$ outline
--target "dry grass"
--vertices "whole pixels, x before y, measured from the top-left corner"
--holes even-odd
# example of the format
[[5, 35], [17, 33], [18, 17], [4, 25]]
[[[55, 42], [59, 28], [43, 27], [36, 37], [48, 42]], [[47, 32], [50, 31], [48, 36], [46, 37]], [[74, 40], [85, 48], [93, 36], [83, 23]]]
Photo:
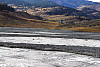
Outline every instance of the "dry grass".
[[[4, 14], [0, 13], [0, 27], [21, 27], [34, 28], [41, 28], [54, 29], [70, 30], [80, 31], [93, 32], [99, 32], [100, 34], [100, 26], [98, 24], [99, 22], [100, 21], [100, 20], [99, 20], [94, 21], [96, 20], [92, 21], [91, 21], [89, 24], [91, 24], [91, 22], [92, 22], [93, 25], [95, 25], [96, 26], [88, 27], [77, 27], [73, 26], [69, 28], [67, 27], [70, 25], [66, 26], [67, 25], [63, 26], [65, 24], [58, 23], [60, 22], [46, 21], [34, 19], [30, 19], [22, 17], [12, 15], [6, 14], [8, 15], [2, 15]], [[98, 22], [98, 23], [97, 23], [93, 24], [94, 23], [93, 22], [97, 22]], [[83, 25], [88, 25], [86, 24], [85, 24]]]
[[59, 23], [42, 23], [38, 22], [40, 23], [33, 21], [35, 22], [29, 22], [31, 21], [23, 22], [23, 20], [21, 24], [20, 22], [18, 23], [17, 24], [18, 20], [17, 22], [16, 20], [16, 24], [14, 24], [10, 22], [8, 23], [10, 24], [5, 24], [1, 22], [0, 23], [0, 27], [21, 27], [34, 28], [43, 28], [52, 29], [56, 29], [69, 30], [81, 31], [90, 32], [96, 32], [100, 33], [100, 26], [98, 27], [89, 27], [91, 28], [87, 27], [75, 27], [71, 28], [65, 27], [56, 27], [60, 25]]
[[95, 32], [100, 33], [100, 26], [98, 27], [75, 27], [71, 28], [65, 27], [59, 27], [55, 29], [69, 30], [79, 31], [90, 32]]

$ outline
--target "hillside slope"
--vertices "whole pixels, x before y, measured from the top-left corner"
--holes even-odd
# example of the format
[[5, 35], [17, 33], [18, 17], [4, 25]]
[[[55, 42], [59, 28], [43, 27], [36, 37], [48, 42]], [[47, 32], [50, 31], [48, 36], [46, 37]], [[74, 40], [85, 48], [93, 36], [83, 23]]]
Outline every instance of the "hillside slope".
[[[18, 0], [14, 1], [4, 0], [6, 1], [0, 0], [1, 2], [6, 3], [11, 5], [12, 4], [13, 4], [18, 5], [14, 7], [16, 9], [20, 11], [25, 11], [26, 13], [28, 9], [29, 12], [33, 12], [30, 14], [35, 14], [37, 11], [38, 13], [36, 14], [40, 15], [42, 14], [42, 11], [38, 12], [40, 11], [38, 10], [43, 10], [47, 13], [46, 14], [54, 15], [52, 14], [56, 15], [60, 15], [65, 14], [67, 16], [82, 16], [86, 17], [90, 19], [100, 19], [100, 15], [98, 14], [96, 15], [95, 13], [95, 15], [88, 12], [86, 13], [85, 11], [85, 14], [83, 10], [83, 12], [81, 11], [75, 10], [77, 9], [69, 8], [71, 6], [67, 7], [63, 7], [64, 3], [63, 5], [57, 5], [57, 3], [53, 0]], [[94, 2], [81, 0], [81, 1], [77, 1], [71, 0], [73, 1], [66, 0], [62, 0], [61, 2], [64, 2], [62, 1], [66, 2], [67, 2], [67, 1], [71, 3], [71, 1], [73, 5], [74, 2], [77, 6], [78, 2], [80, 5], [81, 2], [84, 3], [90, 4], [94, 4]], [[49, 11], [46, 12], [47, 8]], [[13, 7], [15, 5], [13, 5], [11, 6]], [[56, 2], [60, 1], [59, 2], [61, 1], [59, 0]], [[49, 6], [50, 10], [48, 8]], [[44, 8], [46, 9], [41, 9]], [[95, 4], [97, 4], [96, 2]], [[32, 10], [29, 10], [30, 9]]]
[[[54, 8], [48, 12], [46, 12], [46, 14], [53, 15], [59, 15], [72, 16], [83, 16], [90, 19], [100, 19], [100, 12], [95, 10], [94, 9], [94, 13], [98, 12], [98, 15], [90, 13], [91, 12], [87, 9], [84, 9], [80, 11], [72, 8], [66, 7], [58, 7]], [[91, 11], [93, 11], [92, 9]], [[88, 11], [85, 11], [86, 10]]]
[[[10, 12], [5, 13], [7, 12], [1, 12], [0, 10], [0, 27], [24, 27], [37, 28], [53, 28], [59, 25], [61, 23], [55, 22], [46, 21], [40, 20], [42, 19], [36, 16], [33, 16], [33, 19], [31, 16], [31, 19], [27, 17], [22, 16], [20, 15], [19, 17], [18, 13]], [[14, 14], [16, 15], [13, 15]]]
[[[54, 2], [60, 5], [69, 7], [76, 8], [77, 8], [83, 5], [86, 6], [93, 5], [100, 5], [100, 3], [90, 1], [86, 0], [51, 0]], [[99, 6], [98, 8], [100, 8]], [[96, 7], [97, 6], [95, 6], [95, 7]]]
[[[24, 12], [12, 12], [12, 8], [13, 9], [12, 7], [10, 12], [10, 9], [7, 9], [5, 12], [5, 8], [4, 10], [0, 10], [0, 27], [26, 27], [39, 28], [53, 28], [59, 25], [61, 23], [56, 22], [44, 21], [43, 21], [41, 17], [37, 16], [34, 16]], [[8, 6], [6, 6], [6, 8], [10, 7]], [[2, 6], [1, 4], [0, 7]]]
[[[86, 0], [15, 0], [17, 1], [12, 0], [8, 1], [10, 0], [0, 0], [0, 3], [10, 4], [12, 6], [16, 6], [20, 7], [24, 6], [25, 7], [32, 8], [33, 6], [38, 7], [50, 7], [63, 6], [69, 7], [77, 9], [78, 8], [82, 8], [86, 7], [94, 9], [100, 11], [100, 6], [99, 8], [100, 4], [100, 3], [90, 1]], [[24, 8], [24, 10], [26, 9], [28, 8]]]
[[[37, 16], [35, 16], [28, 14], [24, 12], [18, 12], [12, 11], [13, 7], [12, 9], [10, 6], [11, 10], [9, 9], [0, 10], [0, 27], [23, 27], [36, 28], [40, 28], [55, 29], [61, 29], [68, 30], [68, 29], [80, 31], [96, 32], [100, 32], [100, 20], [90, 20], [86, 19], [83, 17], [84, 18], [75, 16], [69, 17], [68, 15], [68, 18], [65, 18], [69, 23], [66, 22], [66, 24], [57, 22], [49, 21], [44, 21], [41, 17]], [[9, 6], [6, 6], [6, 8], [9, 8]], [[74, 21], [70, 23], [69, 21], [73, 20], [71, 21]]]
[[93, 16], [96, 18], [100, 19], [100, 11], [98, 11], [94, 9], [84, 7], [84, 8], [77, 9], [88, 15]]
[[11, 7], [1, 3], [0, 6], [0, 11], [8, 11], [15, 12], [14, 8]]
[[18, 6], [22, 5], [25, 6], [31, 6], [31, 4], [22, 0], [9, 0], [11, 1], [7, 0], [0, 0], [0, 3], [9, 4], [14, 4]]
[[32, 4], [37, 7], [53, 7], [60, 6], [54, 2], [50, 0], [25, 0], [23, 1], [28, 2]]
[[100, 4], [94, 4], [92, 5], [87, 5], [86, 7], [97, 10], [98, 11], [100, 11]]

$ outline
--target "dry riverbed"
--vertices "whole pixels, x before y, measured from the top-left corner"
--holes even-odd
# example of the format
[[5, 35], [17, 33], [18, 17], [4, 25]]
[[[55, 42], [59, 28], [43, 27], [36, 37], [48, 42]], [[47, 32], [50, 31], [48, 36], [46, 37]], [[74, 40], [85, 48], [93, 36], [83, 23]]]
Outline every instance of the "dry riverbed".
[[[80, 32], [68, 30], [50, 30], [46, 29], [32, 28], [21, 28], [5, 27], [1, 27], [0, 30], [0, 59], [0, 66], [3, 67], [100, 67], [100, 58], [96, 58], [96, 57], [100, 57], [100, 33], [94, 33], [84, 32]], [[14, 47], [12, 48], [7, 48], [9, 47]], [[36, 49], [38, 50], [33, 50]], [[27, 48], [29, 49], [26, 49]]]

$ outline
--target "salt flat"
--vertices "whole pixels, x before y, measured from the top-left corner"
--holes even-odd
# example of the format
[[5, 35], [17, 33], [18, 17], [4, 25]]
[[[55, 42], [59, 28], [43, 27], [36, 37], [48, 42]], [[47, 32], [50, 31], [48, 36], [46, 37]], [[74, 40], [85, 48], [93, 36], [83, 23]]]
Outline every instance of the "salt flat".
[[[99, 53], [100, 41], [100, 33], [86, 32], [82, 32], [67, 30], [51, 30], [47, 29], [33, 28], [22, 28], [4, 27], [0, 27], [0, 47], [0, 67], [100, 67], [100, 58], [91, 57], [95, 55], [95, 57], [98, 53], [98, 57], [100, 57]], [[80, 47], [77, 48], [81, 48], [80, 49], [75, 51], [80, 51], [85, 52], [85, 53], [82, 54], [86, 54], [86, 52], [88, 50], [87, 55], [81, 55], [73, 53], [64, 52], [50, 51], [42, 51], [31, 49], [13, 48], [9, 48], [1, 46], [3, 45], [7, 45], [7, 43], [11, 44], [12, 46], [15, 42], [15, 46], [19, 43], [21, 45], [20, 43], [22, 43], [22, 45], [26, 43], [25, 47], [26, 46], [29, 44], [37, 45], [38, 44], [42, 46], [43, 45], [41, 44], [49, 46], [46, 44], [53, 45], [59, 45], [58, 48], [61, 46], [62, 46], [61, 50], [62, 48], [63, 50], [63, 46], [61, 45], [70, 46], [76, 46], [75, 48], [76, 50], [78, 45], [79, 46], [84, 46], [84, 48]], [[72, 51], [73, 52], [75, 52], [74, 48]], [[86, 56], [88, 55], [92, 55], [90, 56]], [[91, 54], [88, 53], [90, 52]]]
[[48, 29], [32, 28], [19, 28], [5, 27], [1, 27], [0, 32], [1, 30], [0, 35], [1, 35], [0, 38], [0, 42], [5, 42], [18, 43], [22, 43], [37, 44], [47, 44], [56, 45], [60, 45], [75, 46], [80, 46], [95, 47], [100, 47], [100, 33], [86, 32], [80, 32], [68, 30], [52, 30]]
[[0, 47], [0, 67], [100, 67], [100, 58], [96, 58], [89, 56], [74, 54], [75, 53], [60, 52], [52, 51], [54, 52], [50, 51], [41, 51], [29, 49], [13, 48]]
[[47, 44], [56, 45], [60, 45], [73, 46], [81, 46], [94, 47], [100, 47], [100, 40], [96, 40], [86, 39], [73, 39], [59, 38], [55, 38], [41, 37], [0, 37], [0, 42], [4, 42], [17, 43], [22, 43], [35, 44]]
[[81, 32], [69, 30], [54, 30], [50, 29], [36, 28], [23, 28], [9, 27], [0, 27], [0, 37], [13, 37], [11, 36], [16, 37], [45, 37], [60, 38], [67, 38], [82, 39], [91, 39], [100, 40], [100, 33], [90, 32]]

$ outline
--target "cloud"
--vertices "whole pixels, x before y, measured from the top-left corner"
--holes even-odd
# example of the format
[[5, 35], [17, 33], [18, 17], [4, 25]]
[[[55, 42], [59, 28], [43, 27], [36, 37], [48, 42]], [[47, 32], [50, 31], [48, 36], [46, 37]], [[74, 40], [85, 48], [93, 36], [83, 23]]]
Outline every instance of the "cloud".
[[91, 1], [96, 2], [100, 2], [100, 0], [88, 0]]

